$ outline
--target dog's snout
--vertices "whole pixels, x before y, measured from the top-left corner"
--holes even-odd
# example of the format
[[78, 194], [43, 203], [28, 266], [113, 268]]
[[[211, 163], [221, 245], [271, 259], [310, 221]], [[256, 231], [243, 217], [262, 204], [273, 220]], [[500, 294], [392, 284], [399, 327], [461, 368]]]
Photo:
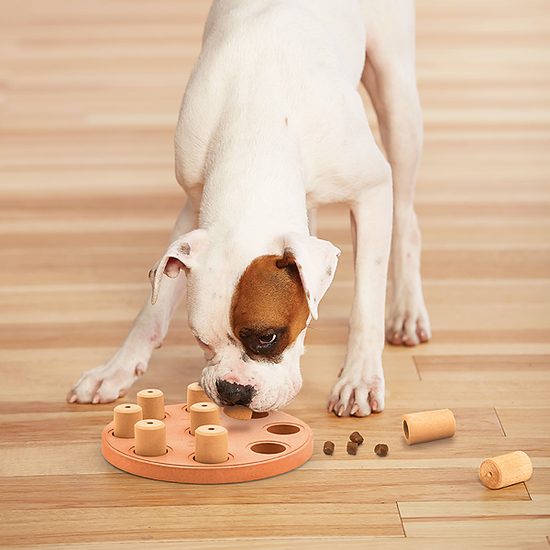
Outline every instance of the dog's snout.
[[225, 405], [242, 405], [246, 406], [249, 405], [253, 397], [254, 389], [252, 385], [243, 385], [222, 380], [217, 380], [216, 385], [220, 401]]

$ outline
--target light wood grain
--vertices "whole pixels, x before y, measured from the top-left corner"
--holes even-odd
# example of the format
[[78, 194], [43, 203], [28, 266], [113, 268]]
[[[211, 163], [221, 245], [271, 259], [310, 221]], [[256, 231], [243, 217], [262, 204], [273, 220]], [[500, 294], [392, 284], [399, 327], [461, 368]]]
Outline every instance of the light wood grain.
[[[344, 358], [353, 282], [348, 216], [342, 204], [322, 208], [319, 217], [320, 234], [344, 250], [336, 278], [307, 337], [303, 392], [287, 409], [311, 425], [315, 440], [314, 457], [300, 469], [278, 477], [246, 484], [205, 487], [161, 483], [124, 474], [105, 462], [98, 451], [101, 429], [111, 416], [112, 405], [67, 405], [64, 394], [81, 371], [103, 362], [117, 349], [148, 290], [147, 272], [164, 247], [177, 212], [185, 200], [174, 179], [172, 138], [181, 96], [197, 53], [208, 6], [207, 0], [112, 0], [106, 3], [83, 0], [0, 0], [0, 375], [0, 490], [2, 547], [103, 549], [156, 548], [347, 548], [414, 549], [439, 548], [548, 549], [550, 530], [550, 47], [550, 14], [546, 0], [464, 0], [456, 3], [417, 0], [418, 74], [425, 119], [425, 149], [416, 202], [423, 233], [424, 289], [434, 328], [434, 341], [415, 349], [386, 347], [384, 355], [388, 392], [386, 412], [366, 419], [338, 419], [324, 412], [326, 396]], [[128, 398], [144, 387], [162, 387], [168, 403], [183, 402], [187, 384], [197, 379], [203, 361], [187, 328], [184, 305], [177, 313], [167, 339]], [[452, 407], [458, 430], [453, 438], [409, 448], [401, 437], [401, 415], [409, 411]], [[535, 469], [529, 482], [489, 492], [478, 481], [477, 470], [482, 459], [519, 449], [529, 453]], [[366, 439], [355, 458], [345, 453], [345, 440], [357, 428]], [[377, 443], [389, 444], [389, 456], [380, 459], [372, 452]], [[321, 453], [326, 438], [337, 443], [334, 457]], [[367, 100], [368, 117], [375, 129], [377, 123]]]

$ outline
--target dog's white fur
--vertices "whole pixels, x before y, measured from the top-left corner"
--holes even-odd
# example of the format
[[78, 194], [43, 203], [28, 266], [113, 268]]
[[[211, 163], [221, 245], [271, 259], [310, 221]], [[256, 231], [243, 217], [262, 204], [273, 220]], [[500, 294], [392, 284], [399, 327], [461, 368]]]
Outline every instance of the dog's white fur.
[[[202, 50], [185, 92], [176, 133], [176, 176], [189, 198], [175, 225], [169, 249], [152, 273], [154, 306], [147, 300], [122, 347], [108, 363], [84, 373], [67, 396], [70, 402], [107, 402], [119, 398], [146, 369], [153, 349], [161, 344], [175, 308], [187, 285], [190, 328], [201, 342], [207, 362], [201, 383], [216, 401], [216, 379], [254, 385], [256, 392], [250, 407], [258, 411], [281, 407], [296, 395], [301, 385], [299, 364], [306, 328], [286, 351], [278, 365], [246, 359], [230, 328], [229, 306], [237, 280], [253, 259], [264, 254], [281, 254], [286, 247], [295, 252], [312, 317], [316, 317], [318, 304], [334, 275], [338, 249], [310, 235], [307, 215], [319, 205], [336, 201], [349, 203], [355, 256], [355, 287], [346, 360], [329, 398], [329, 409], [340, 415], [364, 416], [384, 408], [384, 380], [381, 358], [384, 341], [384, 310], [388, 261], [392, 245], [385, 337], [392, 343], [412, 345], [429, 339], [430, 328], [422, 294], [420, 275], [420, 237], [413, 206], [414, 187], [422, 143], [422, 119], [416, 86], [414, 44], [414, 5], [412, 0], [219, 0], [214, 2], [205, 29]], [[377, 113], [388, 161], [374, 142], [357, 88], [361, 80], [367, 88]], [[392, 240], [392, 180], [394, 200]], [[185, 268], [187, 277], [177, 275]]]

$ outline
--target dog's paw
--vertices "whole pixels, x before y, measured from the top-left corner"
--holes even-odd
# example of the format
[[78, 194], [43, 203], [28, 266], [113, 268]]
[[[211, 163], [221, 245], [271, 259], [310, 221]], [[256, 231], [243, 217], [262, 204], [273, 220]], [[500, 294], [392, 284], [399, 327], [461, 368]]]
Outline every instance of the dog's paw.
[[328, 412], [333, 412], [338, 416], [353, 416], [362, 417], [370, 415], [373, 412], [380, 412], [384, 409], [385, 387], [383, 375], [363, 375], [354, 371], [352, 368], [347, 374], [345, 368], [339, 378], [334, 385], [329, 399], [328, 408]]
[[394, 345], [416, 346], [421, 343], [427, 342], [431, 337], [431, 328], [421, 289], [414, 291], [412, 290], [397, 292], [398, 297], [390, 298], [387, 303], [385, 329], [385, 334], [387, 342]]
[[91, 403], [95, 404], [112, 402], [125, 395], [136, 379], [144, 374], [147, 368], [147, 362], [135, 360], [129, 362], [125, 362], [121, 367], [115, 357], [111, 362], [89, 370], [84, 372], [68, 393], [66, 398], [68, 403]]

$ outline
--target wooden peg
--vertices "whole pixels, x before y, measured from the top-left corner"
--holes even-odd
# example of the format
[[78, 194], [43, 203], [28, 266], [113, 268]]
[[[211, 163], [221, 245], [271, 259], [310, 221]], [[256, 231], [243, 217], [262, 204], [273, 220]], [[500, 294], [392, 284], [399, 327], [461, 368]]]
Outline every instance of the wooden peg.
[[140, 456], [160, 456], [166, 454], [166, 427], [163, 421], [155, 419], [145, 419], [135, 423], [135, 453]]
[[143, 410], [143, 419], [154, 419], [163, 420], [165, 415], [164, 405], [165, 405], [163, 392], [158, 389], [144, 389], [137, 393], [137, 404], [141, 406]]
[[198, 402], [209, 402], [210, 400], [198, 382], [193, 383], [188, 385], [187, 390], [187, 410], [189, 411], [192, 405]]
[[142, 413], [142, 409], [139, 405], [128, 403], [117, 405], [114, 409], [114, 433], [115, 437], [124, 438], [134, 438], [134, 425], [143, 418]]
[[195, 434], [195, 461], [206, 464], [216, 464], [225, 462], [228, 457], [228, 434], [227, 429], [219, 425], [211, 425], [208, 424], [197, 427]]
[[524, 451], [516, 451], [510, 453], [487, 459], [481, 463], [479, 471], [479, 477], [482, 483], [490, 489], [498, 489], [522, 482], [526, 481], [531, 478], [533, 471], [532, 463], [529, 456]]
[[455, 434], [456, 428], [456, 423], [454, 415], [452, 411], [448, 409], [443, 409], [439, 410], [427, 411], [407, 414], [403, 416], [403, 431], [406, 442], [410, 445], [451, 437]]
[[196, 429], [201, 425], [210, 424], [220, 425], [220, 417], [219, 408], [216, 404], [209, 402], [199, 402], [193, 404], [190, 408], [190, 430], [191, 434], [194, 434]]

